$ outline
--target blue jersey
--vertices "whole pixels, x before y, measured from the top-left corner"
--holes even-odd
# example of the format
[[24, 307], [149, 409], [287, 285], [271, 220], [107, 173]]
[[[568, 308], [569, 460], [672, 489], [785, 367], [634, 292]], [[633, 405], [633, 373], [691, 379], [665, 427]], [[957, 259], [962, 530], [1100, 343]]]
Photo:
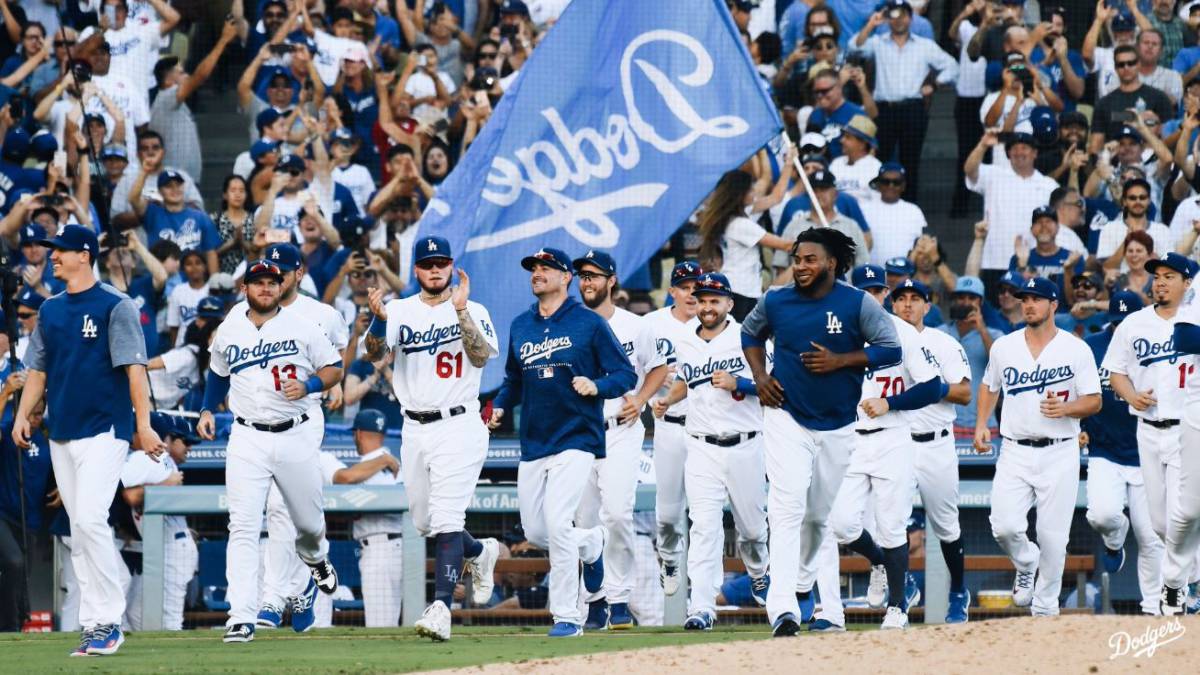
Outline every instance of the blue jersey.
[[[1064, 270], [1065, 264], [1073, 252], [1060, 246], [1055, 252], [1049, 255], [1043, 255], [1035, 249], [1030, 250], [1026, 267], [1036, 271], [1037, 275], [1052, 280], [1059, 288], [1060, 297], [1066, 297]], [[1085, 262], [1081, 256], [1074, 266], [1072, 273], [1076, 276], [1082, 275], [1085, 268]], [[1018, 260], [1015, 254], [1010, 258], [1009, 267], [1009, 272], [1019, 272]], [[1064, 301], [1060, 305], [1059, 312], [1066, 312], [1071, 309]]]
[[1081, 420], [1081, 429], [1089, 435], [1089, 457], [1100, 457], [1125, 466], [1139, 466], [1137, 435], [1137, 418], [1130, 413], [1128, 404], [1117, 396], [1111, 387], [1109, 371], [1100, 367], [1113, 336], [1114, 329], [1110, 328], [1101, 332], [1085, 336], [1084, 340], [1090, 348], [1099, 372], [1102, 388], [1102, 409], [1096, 414]]
[[171, 212], [157, 202], [149, 202], [143, 219], [149, 247], [161, 239], [170, 240], [177, 244], [181, 251], [195, 250], [206, 251], [215, 250], [220, 244], [220, 236], [210, 217], [202, 211], [187, 207], [178, 212]]
[[159, 354], [159, 338], [157, 326], [157, 313], [161, 307], [163, 298], [162, 292], [155, 289], [153, 279], [148, 273], [133, 277], [128, 283], [127, 293], [135, 304], [139, 311], [139, 320], [142, 330], [148, 357]]
[[44, 189], [45, 181], [44, 172], [39, 170], [27, 169], [6, 160], [0, 159], [0, 214], [7, 214], [21, 192], [35, 193]]
[[[535, 460], [575, 448], [592, 453], [598, 458], [605, 457], [605, 431], [602, 412], [604, 400], [620, 397], [636, 385], [637, 376], [621, 345], [604, 319], [571, 296], [551, 317], [540, 317], [537, 304], [516, 317], [512, 323], [504, 382], [494, 402], [495, 407], [511, 412], [513, 404], [522, 405], [520, 432], [522, 461]], [[578, 376], [590, 378], [598, 388], [597, 396], [582, 397], [573, 390], [572, 379]]]
[[803, 295], [792, 285], [772, 288], [763, 296], [743, 324], [742, 346], [764, 346], [768, 339], [774, 338], [774, 367], [771, 374], [780, 382], [784, 391], [783, 407], [803, 426], [817, 430], [839, 429], [855, 422], [865, 368], [844, 368], [828, 374], [814, 374], [804, 366], [799, 355], [815, 350], [812, 343], [817, 343], [833, 352], [845, 353], [863, 350], [866, 342], [870, 369], [877, 369], [898, 363], [902, 356], [900, 341], [891, 318], [879, 303], [860, 290], [837, 281], [829, 293], [819, 298]]
[[[870, 228], [856, 198], [846, 193], [840, 192], [836, 195], [835, 210], [855, 221], [864, 232], [869, 232]], [[789, 200], [785, 205], [780, 218], [780, 222], [776, 224], [776, 234], [781, 234], [791, 220], [798, 212], [812, 210], [812, 202], [806, 192]]]
[[31, 446], [26, 449], [18, 449], [12, 440], [12, 423], [4, 425], [3, 436], [0, 440], [0, 517], [19, 524], [21, 515], [21, 504], [16, 497], [19, 493], [17, 469], [18, 452], [24, 454], [21, 458], [24, 484], [26, 523], [30, 530], [36, 531], [42, 529], [45, 498], [52, 470], [49, 444], [39, 429], [31, 433]]
[[846, 100], [838, 109], [830, 113], [819, 107], [815, 108], [809, 118], [807, 125], [808, 130], [822, 134], [829, 143], [831, 158], [836, 158], [842, 155], [841, 136], [842, 130], [855, 115], [866, 115], [865, 111], [861, 106]]
[[109, 285], [97, 283], [83, 292], [58, 294], [45, 301], [40, 310], [35, 330], [31, 335], [24, 359], [27, 368], [45, 373], [47, 408], [46, 421], [51, 440], [66, 441], [90, 438], [112, 430], [119, 439], [131, 441], [134, 428], [133, 408], [125, 366], [146, 364], [146, 351], [138, 310], [132, 300]]

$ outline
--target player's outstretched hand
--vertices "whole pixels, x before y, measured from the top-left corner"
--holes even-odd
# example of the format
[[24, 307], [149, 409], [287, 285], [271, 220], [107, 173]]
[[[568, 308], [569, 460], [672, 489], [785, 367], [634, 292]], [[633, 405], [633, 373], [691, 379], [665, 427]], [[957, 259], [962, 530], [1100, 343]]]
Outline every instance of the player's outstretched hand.
[[984, 427], [976, 429], [974, 440], [974, 448], [977, 453], [981, 454], [985, 454], [992, 450], [991, 435], [989, 428]]
[[143, 428], [139, 428], [135, 433], [135, 440], [139, 448], [154, 460], [158, 461], [159, 456], [167, 450], [167, 447], [160, 437], [151, 427], [148, 426]]
[[825, 374], [833, 372], [841, 368], [841, 355], [828, 349], [816, 342], [810, 342], [815, 351], [801, 353], [800, 358], [808, 370], [816, 374]]
[[728, 391], [736, 391], [737, 382], [735, 378], [725, 371], [719, 370], [713, 373], [712, 379], [712, 383], [714, 387]]
[[498, 428], [505, 411], [500, 408], [493, 408], [492, 412], [487, 424], [489, 430], [494, 430]]
[[368, 306], [378, 319], [382, 321], [386, 321], [388, 317], [384, 305], [385, 291], [381, 288], [370, 288], [368, 292]]
[[1081, 432], [1078, 437], [1078, 441], [1080, 449], [1088, 446], [1090, 439], [1090, 435], [1086, 432]]
[[1153, 393], [1153, 389], [1142, 392], [1138, 392], [1127, 402], [1138, 411], [1143, 411], [1157, 404], [1157, 400]]
[[598, 389], [594, 382], [589, 378], [581, 376], [577, 376], [572, 379], [572, 385], [575, 391], [581, 396], [588, 397], [597, 395]]
[[765, 375], [755, 380], [757, 394], [760, 402], [764, 406], [777, 408], [782, 405], [784, 396], [784, 391], [777, 379], [769, 375]]
[[30, 447], [30, 435], [31, 431], [29, 422], [26, 417], [17, 415], [14, 420], [14, 424], [12, 434], [13, 441], [18, 447], [24, 449]]
[[283, 380], [281, 389], [284, 394], [286, 399], [292, 401], [301, 399], [309, 393], [306, 384], [299, 380], [287, 379]]
[[1056, 395], [1052, 392], [1048, 391], [1046, 397], [1040, 403], [1040, 410], [1044, 417], [1053, 419], [1058, 418], [1063, 418], [1066, 414], [1066, 404], [1064, 400]]
[[215, 440], [215, 420], [213, 414], [208, 410], [202, 411], [196, 425], [197, 434], [204, 440]]
[[638, 404], [635, 396], [626, 394], [623, 398], [622, 407], [618, 414], [619, 423], [623, 425], [631, 424], [638, 419], [641, 413], [641, 408]]
[[886, 413], [890, 410], [890, 406], [888, 402], [885, 398], [870, 398], [861, 402], [860, 406], [865, 413], [872, 419], [879, 417]]
[[324, 398], [327, 400], [327, 408], [332, 411], [336, 410], [342, 407], [344, 400], [344, 394], [341, 382], [335, 384], [325, 392]]
[[457, 271], [459, 279], [459, 283], [451, 290], [451, 302], [456, 311], [460, 311], [466, 309], [470, 291], [470, 282], [469, 277], [463, 268], [458, 268]]
[[665, 399], [661, 398], [656, 398], [651, 401], [652, 412], [655, 417], [660, 419], [664, 417], [669, 407]]

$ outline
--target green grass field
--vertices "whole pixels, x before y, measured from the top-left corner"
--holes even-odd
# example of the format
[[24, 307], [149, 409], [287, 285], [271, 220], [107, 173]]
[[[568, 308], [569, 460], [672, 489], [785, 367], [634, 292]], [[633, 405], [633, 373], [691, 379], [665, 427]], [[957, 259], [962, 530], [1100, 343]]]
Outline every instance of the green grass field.
[[545, 634], [548, 627], [455, 627], [451, 642], [436, 643], [417, 637], [411, 629], [373, 629], [335, 628], [299, 635], [290, 630], [260, 631], [251, 644], [223, 645], [219, 630], [141, 633], [129, 636], [118, 654], [110, 657], [69, 658], [68, 653], [75, 645], [78, 637], [66, 634], [0, 635], [0, 672], [44, 673], [49, 672], [189, 673], [369, 673], [429, 670], [640, 648], [768, 638], [770, 634], [766, 626], [727, 626], [708, 632], [686, 632], [679, 628], [641, 628], [626, 632], [590, 633], [574, 639], [549, 639]]

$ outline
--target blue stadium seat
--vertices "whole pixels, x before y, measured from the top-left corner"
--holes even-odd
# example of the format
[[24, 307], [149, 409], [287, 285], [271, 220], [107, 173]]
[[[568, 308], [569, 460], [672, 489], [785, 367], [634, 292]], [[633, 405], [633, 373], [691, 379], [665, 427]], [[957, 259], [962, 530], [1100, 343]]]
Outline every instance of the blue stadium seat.
[[199, 583], [204, 604], [210, 611], [226, 611], [230, 610], [230, 605], [225, 599], [227, 583], [225, 574], [226, 564], [226, 540], [201, 540], [198, 547], [199, 559]]

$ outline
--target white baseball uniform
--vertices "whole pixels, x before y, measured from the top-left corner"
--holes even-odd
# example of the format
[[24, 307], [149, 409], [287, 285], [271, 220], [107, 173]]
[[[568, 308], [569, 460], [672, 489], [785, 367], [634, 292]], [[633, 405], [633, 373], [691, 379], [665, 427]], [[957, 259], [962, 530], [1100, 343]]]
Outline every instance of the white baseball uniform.
[[[587, 486], [576, 511], [576, 526], [587, 528], [602, 524], [609, 530], [605, 548], [605, 572], [603, 588], [591, 600], [604, 597], [610, 603], [628, 603], [634, 587], [634, 540], [633, 511], [636, 495], [638, 465], [645, 437], [645, 428], [640, 418], [622, 426], [618, 421], [624, 398], [605, 400], [603, 411], [605, 425], [606, 458], [595, 460]], [[640, 390], [648, 373], [655, 368], [666, 363], [665, 357], [659, 352], [652, 328], [643, 318], [619, 307], [614, 307], [614, 312], [608, 323], [630, 362], [637, 376], [637, 383], [628, 394], [633, 395]]]
[[[171, 631], [182, 630], [184, 603], [187, 587], [196, 572], [198, 561], [198, 552], [184, 516], [168, 515], [163, 518], [164, 527], [163, 538], [163, 629]], [[132, 451], [128, 455], [121, 473], [121, 483], [126, 488], [157, 484], [167, 480], [178, 468], [171, 455], [163, 453], [157, 462], [144, 452]], [[134, 523], [141, 535], [143, 526], [140, 508], [133, 511]]]
[[[953, 542], [961, 537], [958, 504], [958, 472], [959, 462], [952, 428], [956, 413], [954, 404], [944, 400], [908, 413], [910, 428], [915, 445], [915, 478], [925, 512], [935, 536], [942, 542]], [[921, 326], [918, 330], [922, 351], [933, 359], [942, 380], [949, 386], [971, 379], [970, 363], [962, 344], [946, 333]]]
[[[341, 365], [341, 358], [321, 328], [291, 307], [283, 307], [260, 327], [255, 327], [245, 312], [232, 312], [217, 329], [211, 347], [210, 369], [217, 375], [230, 378], [229, 408], [236, 418], [227, 448], [226, 481], [230, 520], [230, 538], [227, 556], [228, 599], [231, 607], [227, 625], [254, 623], [258, 608], [258, 537], [261, 530], [268, 491], [272, 482], [279, 488], [297, 530], [296, 552], [307, 563], [318, 563], [328, 555], [318, 462], [319, 447], [324, 431], [319, 406], [308, 396], [291, 402], [282, 394], [282, 383], [287, 379], [306, 380], [324, 366]], [[276, 425], [291, 422], [289, 428], [276, 432], [260, 430], [249, 424]]]
[[[839, 542], [848, 545], [862, 535], [864, 512], [872, 505], [875, 523], [874, 540], [884, 549], [899, 548], [907, 543], [906, 524], [911, 514], [915, 443], [911, 439], [908, 412], [893, 410], [873, 419], [860, 409], [855, 427], [855, 447], [830, 515], [830, 526]], [[923, 350], [921, 337], [912, 326], [898, 317], [890, 314], [902, 347], [903, 359], [899, 364], [865, 374], [860, 401], [897, 395], [917, 384], [936, 378], [939, 374], [932, 355]]]
[[[690, 589], [689, 614], [705, 611], [715, 617], [715, 602], [723, 580], [724, 506], [728, 496], [737, 534], [737, 548], [751, 577], [756, 578], [766, 575], [769, 563], [766, 511], [766, 477], [762, 442], [763, 412], [750, 380], [751, 373], [742, 353], [740, 324], [730, 316], [722, 332], [708, 341], [694, 333], [676, 346], [677, 374], [688, 386], [689, 414], [685, 427], [688, 435], [685, 474], [687, 504], [692, 523], [689, 533], [688, 572]], [[712, 376], [718, 370], [746, 381], [743, 388], [732, 392], [712, 385]]]
[[[1179, 468], [1179, 498], [1168, 518], [1165, 541], [1166, 551], [1163, 567], [1163, 584], [1178, 589], [1200, 575], [1200, 467], [1200, 377], [1194, 376], [1195, 368], [1200, 362], [1200, 356], [1186, 355], [1180, 363], [1187, 364], [1189, 377], [1186, 384], [1182, 409], [1183, 426]], [[1177, 315], [1178, 322], [1200, 326], [1200, 303], [1194, 288], [1188, 292], [1187, 299]]]
[[[399, 625], [402, 595], [402, 539], [403, 521], [400, 513], [383, 513], [358, 516], [353, 525], [352, 534], [362, 547], [359, 565], [365, 614], [366, 627], [394, 627]], [[402, 484], [401, 477], [386, 470], [376, 472], [361, 484], [376, 486], [393, 486]], [[369, 461], [389, 453], [388, 447], [381, 447], [361, 456], [359, 461]]]
[[[683, 534], [687, 524], [684, 487], [684, 463], [686, 456], [686, 434], [684, 429], [689, 401], [685, 398], [669, 408], [665, 415], [655, 423], [653, 441], [653, 457], [656, 480], [656, 494], [657, 542], [658, 554], [664, 564], [678, 566], [683, 553]], [[693, 334], [699, 323], [695, 317], [685, 322], [675, 317], [672, 307], [664, 307], [643, 317], [655, 337], [658, 350], [669, 367], [669, 373], [662, 390], [668, 390], [677, 375], [676, 345]]]
[[[480, 416], [478, 401], [482, 370], [472, 365], [464, 348], [458, 316], [450, 300], [431, 307], [415, 295], [386, 303], [386, 344], [394, 353], [392, 382], [396, 397], [410, 419], [404, 424], [401, 450], [403, 479], [415, 526], [424, 537], [465, 530], [465, 512], [473, 495], [487, 451], [489, 433]], [[487, 309], [479, 303], [468, 301], [467, 310], [488, 345], [489, 359], [498, 355], [498, 337]], [[412, 416], [436, 414], [441, 418], [423, 423]]]
[[[1025, 328], [997, 339], [993, 344], [982, 384], [993, 392], [1003, 392], [1004, 408], [1001, 423], [1002, 444], [992, 487], [990, 520], [994, 538], [1011, 558], [1018, 571], [1038, 570], [1031, 611], [1037, 615], [1056, 615], [1059, 611], [1059, 596], [1070, 526], [1078, 491], [1080, 423], [1075, 417], [1047, 418], [1041, 413], [1040, 402], [1050, 394], [1069, 402], [1088, 395], [1100, 395], [1100, 380], [1088, 345], [1072, 334], [1060, 329], [1035, 359], [1025, 339]], [[1029, 509], [1037, 506], [1037, 546], [1027, 537]]]

